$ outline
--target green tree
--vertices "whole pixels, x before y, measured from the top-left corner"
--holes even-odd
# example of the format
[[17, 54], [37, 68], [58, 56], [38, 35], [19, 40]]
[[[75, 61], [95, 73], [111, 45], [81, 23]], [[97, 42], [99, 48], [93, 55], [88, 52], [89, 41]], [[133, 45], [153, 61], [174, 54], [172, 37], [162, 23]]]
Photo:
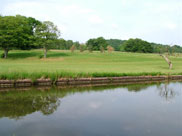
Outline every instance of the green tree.
[[55, 26], [52, 22], [48, 21], [46, 21], [36, 27], [36, 29], [35, 34], [38, 39], [38, 42], [37, 43], [43, 47], [44, 51], [44, 58], [48, 57], [47, 56], [47, 53], [48, 49], [52, 48], [50, 47], [53, 46], [55, 44], [60, 35], [60, 31], [58, 30], [57, 26]]
[[66, 43], [66, 49], [69, 50], [72, 46], [74, 44], [72, 40], [67, 40]]
[[182, 53], [182, 47], [178, 46], [179, 45], [175, 45], [171, 47], [173, 51], [173, 52], [178, 53]]
[[62, 39], [58, 39], [56, 45], [56, 49], [62, 49], [62, 50], [66, 49], [66, 40], [65, 40], [61, 38]]
[[80, 43], [77, 41], [75, 42], [74, 43], [74, 44], [77, 50], [78, 49], [80, 48]]
[[106, 48], [108, 45], [107, 41], [102, 37], [97, 37], [99, 38], [94, 39], [96, 38], [92, 39], [89, 39], [86, 44], [88, 46], [86, 47], [90, 49], [91, 48], [93, 50], [100, 50], [102, 48], [106, 49]]
[[148, 53], [152, 53], [153, 52], [153, 48], [152, 48], [151, 44], [146, 41], [144, 41], [140, 39], [130, 39], [128, 40], [123, 43], [124, 49], [125, 51], [130, 52], [135, 52]]
[[41, 22], [40, 21], [35, 19], [36, 18], [29, 17], [25, 19], [29, 22], [28, 23], [29, 31], [27, 33], [29, 36], [29, 38], [25, 40], [27, 40], [27, 43], [22, 46], [21, 45], [23, 44], [18, 45], [20, 46], [19, 49], [25, 50], [33, 48], [37, 47], [36, 46], [35, 41], [36, 43], [35, 31], [37, 26], [41, 24]]
[[4, 58], [7, 58], [9, 50], [17, 48], [20, 49], [27, 49], [32, 47], [29, 47], [33, 44], [34, 34], [34, 28], [39, 22], [33, 18], [28, 18], [23, 16], [17, 15], [15, 16], [0, 16], [0, 46], [4, 51]]
[[86, 45], [82, 44], [80, 44], [80, 48], [79, 46], [80, 52], [82, 52], [86, 49]]
[[108, 45], [112, 46], [114, 49], [114, 50], [118, 51], [122, 51], [121, 48], [123, 48], [122, 45], [125, 41], [126, 40], [114, 39], [111, 39], [107, 40]]
[[100, 52], [103, 53], [105, 52], [105, 50], [103, 46], [100, 46]]

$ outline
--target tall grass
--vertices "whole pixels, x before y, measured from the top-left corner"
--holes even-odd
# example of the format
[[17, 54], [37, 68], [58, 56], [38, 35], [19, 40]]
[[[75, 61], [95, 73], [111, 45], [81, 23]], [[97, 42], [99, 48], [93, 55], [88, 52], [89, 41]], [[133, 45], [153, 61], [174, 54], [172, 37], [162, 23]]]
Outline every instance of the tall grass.
[[0, 73], [0, 79], [3, 80], [11, 80], [28, 79], [32, 79], [30, 80], [34, 81], [38, 79], [52, 79], [50, 80], [55, 81], [59, 79], [60, 78], [84, 78], [101, 77], [113, 77], [130, 76], [153, 76], [170, 75], [182, 75], [182, 73], [172, 73], [174, 74], [166, 73], [155, 72], [145, 73], [146, 72], [140, 73], [106, 73], [102, 72], [98, 73], [97, 72], [89, 73], [85, 73], [81, 72], [77, 73], [69, 72], [62, 71], [64, 72], [42, 72], [32, 73], [20, 72], [4, 73]]

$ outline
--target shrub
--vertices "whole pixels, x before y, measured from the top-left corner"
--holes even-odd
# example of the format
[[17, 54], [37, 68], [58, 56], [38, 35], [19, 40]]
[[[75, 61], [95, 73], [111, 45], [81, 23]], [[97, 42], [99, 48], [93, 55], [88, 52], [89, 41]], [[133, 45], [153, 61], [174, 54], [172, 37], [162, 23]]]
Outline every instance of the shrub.
[[114, 50], [115, 49], [111, 46], [107, 46], [107, 49], [109, 53], [113, 52]]

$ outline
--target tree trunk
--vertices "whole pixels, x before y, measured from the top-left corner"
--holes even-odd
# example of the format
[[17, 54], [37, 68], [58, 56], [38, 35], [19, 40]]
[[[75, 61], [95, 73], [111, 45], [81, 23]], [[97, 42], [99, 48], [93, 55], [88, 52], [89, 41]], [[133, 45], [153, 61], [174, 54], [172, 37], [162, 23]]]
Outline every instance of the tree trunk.
[[4, 59], [6, 59], [8, 55], [8, 49], [4, 49]]
[[159, 55], [163, 57], [168, 64], [169, 65], [169, 69], [172, 69], [172, 65], [173, 67], [172, 63], [166, 55]]
[[44, 58], [47, 58], [47, 48], [44, 48]]

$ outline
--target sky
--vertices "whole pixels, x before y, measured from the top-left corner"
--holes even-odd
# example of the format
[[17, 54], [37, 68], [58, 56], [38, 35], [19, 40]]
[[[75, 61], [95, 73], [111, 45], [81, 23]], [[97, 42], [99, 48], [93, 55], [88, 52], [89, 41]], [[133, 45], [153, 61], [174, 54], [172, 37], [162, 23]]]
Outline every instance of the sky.
[[83, 43], [84, 42], [91, 38], [96, 38], [101, 36], [107, 39], [119, 39], [126, 40], [130, 38], [140, 38], [147, 41], [159, 43], [172, 45], [176, 44], [182, 46], [182, 0], [0, 0], [0, 14], [4, 16], [7, 15], [14, 15], [18, 14], [23, 15], [29, 17], [33, 17], [39, 20], [44, 21], [52, 21], [56, 25], [57, 25], [61, 32], [61, 37], [67, 40], [69, 39]]

